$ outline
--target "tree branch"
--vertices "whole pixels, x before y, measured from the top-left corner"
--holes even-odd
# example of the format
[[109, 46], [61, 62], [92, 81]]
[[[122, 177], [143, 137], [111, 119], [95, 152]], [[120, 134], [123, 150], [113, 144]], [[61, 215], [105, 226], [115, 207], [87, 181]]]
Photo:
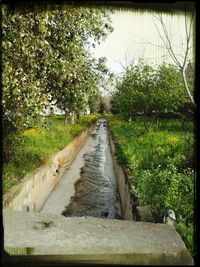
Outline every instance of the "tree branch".
[[168, 52], [172, 59], [179, 68], [181, 72], [182, 77], [184, 86], [187, 93], [191, 101], [194, 105], [195, 107], [195, 103], [192, 95], [189, 89], [187, 81], [185, 74], [185, 71], [187, 60], [190, 47], [190, 43], [192, 32], [192, 23], [194, 16], [194, 12], [192, 15], [192, 19], [191, 17], [189, 28], [189, 32], [187, 27], [186, 10], [185, 12], [185, 21], [186, 41], [186, 49], [184, 50], [183, 63], [181, 64], [182, 63], [178, 60], [177, 55], [181, 56], [179, 55], [181, 54], [175, 54], [175, 53], [172, 47], [172, 43], [169, 36], [166, 26], [161, 16], [158, 17], [153, 14], [153, 17], [157, 19], [160, 23], [162, 27], [163, 32], [166, 39], [166, 42], [164, 39], [159, 30], [157, 25], [154, 22], [154, 24], [161, 39]]
[[161, 39], [164, 45], [171, 57], [175, 63], [177, 66], [178, 64], [179, 69], [181, 67], [180, 63], [176, 57], [172, 49], [170, 41], [164, 30], [165, 29], [163, 29], [165, 37], [166, 37], [167, 41], [166, 43], [165, 41], [159, 30], [157, 25], [154, 23], [155, 26], [159, 35], [159, 36]]

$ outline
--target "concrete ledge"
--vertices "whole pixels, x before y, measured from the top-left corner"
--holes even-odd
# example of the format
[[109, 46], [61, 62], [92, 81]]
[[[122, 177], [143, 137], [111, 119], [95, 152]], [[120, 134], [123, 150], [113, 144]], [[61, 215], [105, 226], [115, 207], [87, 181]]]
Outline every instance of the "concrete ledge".
[[151, 265], [193, 265], [193, 260], [178, 233], [171, 227], [165, 224], [156, 224], [152, 223], [101, 219], [89, 217], [73, 217], [55, 216], [46, 214], [38, 213], [10, 211], [4, 211], [3, 217], [4, 233], [4, 249], [11, 255], [38, 255], [41, 259], [45, 260], [42, 255], [49, 255], [52, 261], [63, 262], [108, 264]]
[[64, 149], [60, 151], [56, 154], [51, 157], [45, 164], [23, 178], [18, 185], [14, 186], [10, 191], [3, 196], [3, 205], [4, 209], [23, 211], [40, 211], [52, 191], [60, 180], [64, 172], [75, 158], [80, 149], [83, 145], [87, 139], [94, 127], [93, 125], [78, 136], [73, 139]]

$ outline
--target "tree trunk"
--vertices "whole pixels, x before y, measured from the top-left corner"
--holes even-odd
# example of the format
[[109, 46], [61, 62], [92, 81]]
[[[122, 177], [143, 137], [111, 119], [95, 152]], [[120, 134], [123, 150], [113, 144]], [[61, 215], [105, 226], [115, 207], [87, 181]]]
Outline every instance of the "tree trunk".
[[71, 124], [74, 124], [74, 112], [73, 110], [71, 117]]
[[64, 125], [67, 125], [67, 111], [65, 111], [64, 121]]
[[156, 120], [156, 127], [155, 131], [157, 132], [159, 128], [160, 122], [160, 120], [159, 115]]
[[159, 128], [160, 122], [160, 113], [158, 112], [155, 116], [155, 124], [156, 122], [155, 131], [157, 132]]
[[77, 113], [77, 119], [79, 123], [80, 121], [80, 113]]
[[144, 125], [147, 132], [149, 132], [149, 130], [147, 126], [146, 116], [144, 114]]
[[195, 107], [195, 103], [193, 98], [190, 92], [186, 78], [185, 74], [185, 70], [183, 67], [181, 70], [182, 79], [183, 77], [184, 86], [189, 97], [191, 101], [194, 105]]

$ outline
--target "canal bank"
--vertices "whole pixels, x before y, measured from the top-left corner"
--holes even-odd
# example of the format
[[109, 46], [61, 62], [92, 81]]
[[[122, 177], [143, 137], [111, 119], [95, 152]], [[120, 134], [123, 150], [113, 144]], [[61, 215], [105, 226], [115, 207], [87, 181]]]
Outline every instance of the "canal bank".
[[[113, 159], [114, 149], [110, 150], [106, 121], [102, 119], [75, 140], [64, 151], [68, 153], [68, 158], [54, 157], [54, 168], [50, 164], [49, 168], [54, 171], [48, 177], [49, 171], [44, 177], [38, 176], [39, 181], [45, 180], [45, 176], [52, 181], [56, 176], [58, 181], [40, 210], [27, 210], [25, 204], [29, 203], [29, 207], [34, 207], [29, 194], [29, 202], [25, 201], [29, 193], [33, 195], [33, 190], [37, 189], [36, 183], [34, 183], [36, 175], [30, 176], [24, 180], [20, 188], [24, 193], [20, 195], [17, 189], [10, 199], [10, 205], [7, 197], [4, 207], [3, 219], [4, 233], [4, 249], [10, 255], [33, 255], [36, 262], [40, 260], [66, 264], [71, 263], [119, 264], [162, 265], [170, 264], [192, 265], [193, 261], [181, 238], [174, 228], [164, 224], [134, 222], [134, 213], [131, 218], [131, 199], [127, 187], [128, 183], [123, 170], [119, 169], [116, 161], [109, 162], [108, 158]], [[44, 183], [40, 190], [45, 190], [49, 187]], [[71, 190], [68, 184], [64, 184], [71, 179]], [[62, 164], [62, 168], [58, 168], [58, 159]], [[119, 220], [120, 212], [125, 220]], [[59, 191], [66, 187], [62, 195]], [[63, 180], [68, 173], [68, 179]], [[80, 164], [76, 166], [76, 159]], [[62, 156], [67, 155], [62, 151]], [[92, 200], [95, 204], [92, 208]], [[80, 213], [80, 207], [84, 208]], [[74, 172], [72, 167], [75, 163]], [[73, 161], [71, 158], [73, 150]], [[127, 214], [126, 219], [123, 214]], [[60, 215], [62, 213], [66, 216]]]

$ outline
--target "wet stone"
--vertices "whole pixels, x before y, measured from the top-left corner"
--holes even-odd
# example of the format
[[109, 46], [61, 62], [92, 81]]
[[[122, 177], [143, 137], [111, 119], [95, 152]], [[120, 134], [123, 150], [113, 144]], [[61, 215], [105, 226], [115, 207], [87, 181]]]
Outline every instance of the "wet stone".
[[112, 159], [110, 154], [108, 154], [109, 143], [108, 140], [108, 136], [105, 119], [100, 119], [98, 123], [95, 131], [91, 134], [94, 140], [94, 143], [91, 151], [84, 154], [84, 158], [85, 164], [80, 170], [80, 179], [76, 182], [75, 187], [75, 196], [72, 197], [69, 205], [65, 209], [62, 214], [67, 217], [72, 216], [90, 216], [108, 219], [121, 219], [121, 211], [118, 194], [116, 177], [110, 177], [110, 173], [106, 170], [105, 165], [110, 160], [109, 164], [112, 168]]

